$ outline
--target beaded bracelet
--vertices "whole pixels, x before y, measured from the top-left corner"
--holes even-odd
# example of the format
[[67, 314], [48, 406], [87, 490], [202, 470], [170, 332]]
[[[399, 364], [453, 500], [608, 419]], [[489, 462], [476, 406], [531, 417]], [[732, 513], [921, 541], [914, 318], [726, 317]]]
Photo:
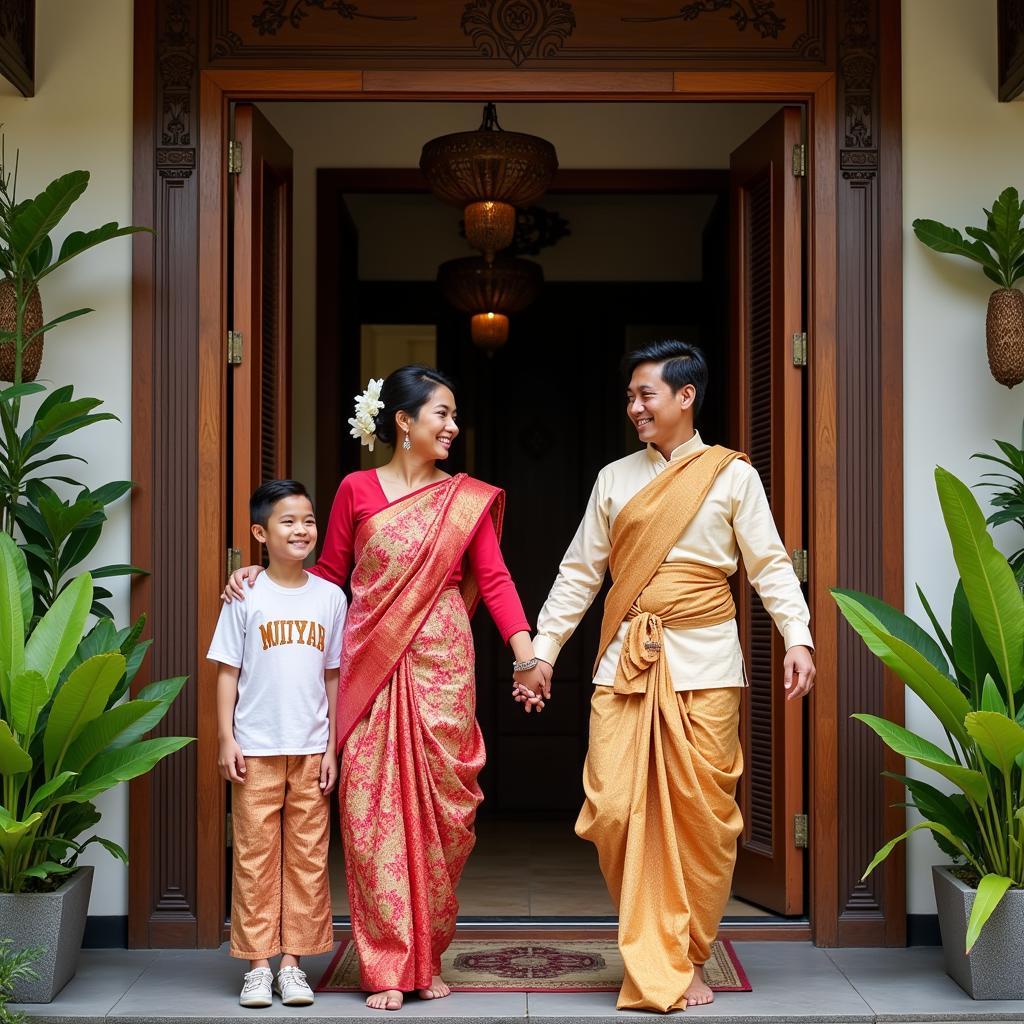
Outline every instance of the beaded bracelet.
[[514, 661], [513, 666], [513, 674], [529, 671], [535, 668], [538, 664], [538, 659], [535, 657], [526, 661]]

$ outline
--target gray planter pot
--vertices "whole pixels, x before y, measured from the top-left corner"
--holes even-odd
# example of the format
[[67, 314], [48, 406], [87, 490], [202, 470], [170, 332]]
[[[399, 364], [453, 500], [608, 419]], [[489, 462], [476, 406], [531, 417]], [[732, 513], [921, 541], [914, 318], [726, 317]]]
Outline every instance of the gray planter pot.
[[1024, 999], [1024, 973], [1020, 970], [1024, 959], [1024, 889], [1010, 889], [984, 927], [970, 954], [964, 954], [968, 921], [977, 891], [965, 884], [945, 866], [933, 866], [933, 880], [947, 973], [974, 999]]
[[0, 934], [12, 938], [15, 950], [40, 945], [46, 950], [32, 966], [40, 978], [20, 982], [15, 986], [12, 1002], [27, 1003], [49, 1003], [73, 976], [77, 966], [87, 915], [94, 868], [87, 866], [77, 869], [57, 891], [49, 893], [0, 894]]

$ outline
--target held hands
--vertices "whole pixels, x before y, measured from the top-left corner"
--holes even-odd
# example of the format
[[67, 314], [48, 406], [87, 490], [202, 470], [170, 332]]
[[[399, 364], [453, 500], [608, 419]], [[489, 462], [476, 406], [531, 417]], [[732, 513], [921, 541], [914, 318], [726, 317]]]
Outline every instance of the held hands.
[[230, 576], [221, 596], [222, 601], [229, 604], [236, 599], [244, 599], [245, 593], [243, 587], [246, 582], [251, 587], [260, 573], [265, 569], [259, 565], [251, 565], [234, 571]]
[[513, 699], [518, 703], [524, 704], [524, 712], [529, 713], [535, 706], [539, 714], [543, 710], [546, 700], [550, 699], [553, 670], [551, 665], [543, 661], [538, 661], [537, 666], [528, 672], [514, 674], [513, 691]]
[[338, 764], [336, 750], [328, 749], [322, 757], [320, 769], [320, 790], [325, 797], [332, 792], [336, 784], [338, 775]]
[[228, 781], [238, 784], [244, 784], [246, 769], [244, 756], [236, 740], [231, 736], [220, 741], [218, 757], [218, 767], [223, 778]]
[[794, 646], [787, 651], [784, 662], [784, 685], [786, 692], [786, 699], [791, 700], [801, 698], [807, 695], [813, 687], [816, 671], [810, 649], [805, 646]]

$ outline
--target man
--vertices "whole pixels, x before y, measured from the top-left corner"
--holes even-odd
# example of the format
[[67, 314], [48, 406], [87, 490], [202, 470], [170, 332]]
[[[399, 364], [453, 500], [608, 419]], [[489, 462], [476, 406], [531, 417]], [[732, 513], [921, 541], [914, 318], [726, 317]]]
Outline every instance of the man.
[[809, 613], [790, 560], [779, 537], [760, 479], [744, 454], [705, 445], [693, 426], [707, 387], [707, 366], [700, 350], [683, 342], [662, 340], [628, 356], [627, 413], [646, 448], [604, 467], [539, 618], [535, 650], [545, 677], [545, 699], [557, 656], [599, 591], [608, 568], [614, 581], [606, 600], [594, 680], [589, 749], [584, 772], [585, 802], [576, 825], [577, 834], [596, 845], [603, 874], [619, 915], [619, 943], [626, 969], [617, 1007], [667, 1011], [714, 1000], [702, 974], [730, 892], [741, 818], [734, 796], [742, 767], [738, 722], [741, 689], [746, 683], [729, 581], [741, 555], [749, 579], [785, 640], [785, 685], [788, 699], [804, 697], [814, 683]]

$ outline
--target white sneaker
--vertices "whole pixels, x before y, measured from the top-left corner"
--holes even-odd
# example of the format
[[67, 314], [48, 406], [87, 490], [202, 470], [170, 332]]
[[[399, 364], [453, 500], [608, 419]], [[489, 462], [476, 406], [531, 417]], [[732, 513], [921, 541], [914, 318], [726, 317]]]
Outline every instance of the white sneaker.
[[239, 1000], [241, 1006], [249, 1008], [264, 1008], [272, 1006], [272, 985], [273, 973], [269, 968], [259, 967], [247, 972], [244, 976], [244, 981]]
[[280, 995], [285, 1006], [307, 1006], [314, 1003], [314, 995], [306, 979], [306, 974], [297, 966], [284, 966], [278, 973], [275, 985], [275, 989]]

